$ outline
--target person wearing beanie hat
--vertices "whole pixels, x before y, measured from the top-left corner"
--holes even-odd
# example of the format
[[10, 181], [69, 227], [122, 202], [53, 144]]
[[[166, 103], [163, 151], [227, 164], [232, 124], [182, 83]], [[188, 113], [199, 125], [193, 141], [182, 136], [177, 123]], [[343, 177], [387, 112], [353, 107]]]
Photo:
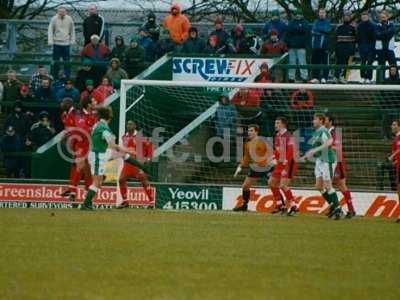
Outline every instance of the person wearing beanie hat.
[[208, 40], [205, 48], [204, 51], [205, 54], [223, 54], [218, 51], [224, 48], [218, 48], [218, 39], [217, 35], [210, 35], [208, 38]]
[[259, 52], [263, 55], [281, 55], [287, 52], [287, 47], [286, 43], [280, 40], [279, 39], [278, 31], [274, 29], [270, 31], [270, 38], [262, 44], [261, 51]]
[[182, 53], [189, 54], [200, 54], [204, 52], [205, 48], [205, 43], [203, 39], [201, 39], [198, 35], [198, 31], [196, 27], [191, 27], [189, 30], [189, 37], [185, 42], [183, 45], [182, 49]]
[[232, 32], [231, 36], [232, 42], [234, 49], [234, 53], [243, 53], [243, 48], [245, 48], [244, 45], [244, 38], [245, 40], [244, 34], [244, 30], [243, 25], [239, 24], [236, 24], [233, 29]]
[[[309, 43], [309, 24], [307, 20], [303, 17], [301, 9], [296, 9], [294, 13], [294, 17], [290, 20], [286, 32], [285, 37], [285, 41], [287, 45], [288, 49], [289, 65], [303, 66], [307, 65], [306, 56], [306, 49]], [[305, 83], [308, 79], [308, 70], [303, 68], [299, 69], [300, 79]], [[296, 79], [296, 69], [288, 69], [288, 78], [289, 82], [294, 82]]]
[[223, 19], [219, 16], [217, 16], [214, 23], [215, 25], [215, 30], [210, 33], [209, 37], [212, 36], [216, 36], [217, 38], [217, 43], [216, 47], [218, 53], [225, 54], [232, 52], [231, 50], [230, 43], [231, 39], [229, 35], [223, 28]]
[[189, 19], [185, 15], [181, 13], [181, 7], [177, 4], [173, 4], [171, 7], [171, 14], [165, 17], [163, 23], [163, 27], [169, 29], [171, 38], [177, 45], [181, 45], [185, 42], [188, 37], [188, 32], [191, 26]]
[[147, 16], [147, 21], [143, 26], [148, 33], [149, 37], [153, 40], [154, 44], [155, 42], [156, 44], [159, 39], [160, 33], [160, 27], [156, 22], [156, 16], [153, 12], [149, 12], [149, 13]]
[[94, 90], [94, 81], [91, 79], [87, 79], [85, 83], [86, 88], [85, 89], [85, 90], [80, 93], [80, 103], [85, 97], [93, 95]]
[[138, 44], [139, 36], [133, 35], [130, 40], [130, 44], [124, 55], [124, 60], [123, 64], [124, 68], [128, 74], [128, 77], [131, 78], [135, 77], [137, 75], [142, 72], [145, 66], [144, 62], [145, 58], [145, 53], [144, 49]]
[[[352, 18], [352, 14], [349, 12], [344, 12], [343, 19], [343, 23], [339, 25], [336, 29], [336, 43], [335, 56], [337, 65], [348, 65], [355, 53], [356, 43], [356, 28], [351, 24]], [[346, 76], [347, 70], [348, 69], [344, 68], [335, 70], [335, 77], [338, 78], [341, 83], [347, 83]]]
[[90, 59], [90, 60], [94, 65], [94, 69], [102, 75], [106, 73], [106, 67], [105, 67], [108, 63], [109, 58], [111, 55], [111, 51], [104, 43], [100, 43], [100, 37], [97, 35], [91, 35], [91, 42], [85, 46], [82, 50], [80, 54], [82, 58], [82, 60], [86, 58]]
[[271, 20], [265, 24], [265, 25], [262, 32], [262, 36], [265, 42], [270, 36], [272, 30], [276, 30], [279, 39], [282, 40], [286, 37], [285, 36], [287, 28], [287, 24], [280, 19], [280, 14], [278, 10], [274, 10], [271, 15]]
[[127, 48], [125, 44], [124, 39], [121, 35], [117, 35], [115, 38], [115, 44], [113, 48], [112, 47], [111, 56], [113, 58], [118, 58], [120, 62], [121, 61], [123, 60], [123, 55]]

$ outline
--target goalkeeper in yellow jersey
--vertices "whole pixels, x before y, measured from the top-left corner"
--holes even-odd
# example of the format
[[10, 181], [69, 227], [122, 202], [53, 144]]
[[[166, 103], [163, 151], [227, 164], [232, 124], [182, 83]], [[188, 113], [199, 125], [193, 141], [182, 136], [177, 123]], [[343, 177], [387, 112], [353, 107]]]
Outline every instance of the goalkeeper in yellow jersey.
[[243, 203], [233, 209], [235, 211], [247, 211], [250, 197], [250, 188], [255, 185], [260, 178], [264, 179], [266, 183], [270, 177], [276, 164], [273, 153], [273, 147], [268, 144], [265, 138], [259, 136], [259, 125], [248, 125], [248, 141], [244, 147], [244, 154], [242, 159], [235, 172], [234, 177], [236, 177], [241, 171], [243, 167], [249, 167], [248, 173], [242, 185], [242, 191]]

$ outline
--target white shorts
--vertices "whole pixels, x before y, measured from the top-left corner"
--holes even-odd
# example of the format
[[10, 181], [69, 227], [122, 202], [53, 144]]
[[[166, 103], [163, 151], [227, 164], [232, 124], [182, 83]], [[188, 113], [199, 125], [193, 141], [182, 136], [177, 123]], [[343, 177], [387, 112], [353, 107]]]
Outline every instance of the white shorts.
[[315, 167], [314, 171], [316, 179], [317, 178], [321, 178], [321, 176], [324, 181], [332, 180], [334, 176], [334, 172], [336, 167], [337, 162], [332, 163], [324, 162], [319, 159], [317, 159], [315, 163]]
[[105, 165], [107, 161], [113, 160], [124, 157], [126, 155], [124, 154], [111, 149], [107, 149], [107, 151], [103, 153], [101, 153], [89, 152], [88, 159], [88, 161], [90, 165], [91, 170], [91, 174], [94, 176], [101, 176], [105, 174]]

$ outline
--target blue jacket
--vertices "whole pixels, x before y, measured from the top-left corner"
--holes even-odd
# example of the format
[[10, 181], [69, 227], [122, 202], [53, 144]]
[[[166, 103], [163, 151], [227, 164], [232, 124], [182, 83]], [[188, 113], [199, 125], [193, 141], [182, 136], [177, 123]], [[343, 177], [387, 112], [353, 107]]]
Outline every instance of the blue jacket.
[[362, 52], [372, 52], [375, 50], [375, 46], [376, 38], [375, 31], [376, 25], [371, 21], [369, 20], [365, 22], [361, 21], [358, 25], [357, 28], [357, 42], [359, 47], [359, 51]]
[[155, 49], [153, 40], [149, 37], [147, 36], [143, 36], [145, 37], [141, 37], [138, 41], [139, 45], [145, 50], [145, 61], [152, 62], [155, 60]]
[[309, 32], [309, 24], [307, 20], [303, 18], [299, 19], [292, 19], [289, 23], [287, 28], [286, 33], [285, 39], [288, 46], [288, 48], [302, 49], [306, 48], [308, 44]]
[[330, 21], [326, 19], [318, 19], [314, 21], [312, 28], [312, 38], [311, 45], [312, 49], [328, 49], [328, 43], [329, 35], [332, 29], [332, 27]]
[[278, 33], [278, 38], [282, 41], [286, 33], [287, 28], [287, 24], [281, 20], [279, 19], [275, 19], [277, 20], [272, 20], [266, 23], [262, 31], [263, 39], [267, 39], [269, 36], [272, 30], [275, 29]]
[[75, 103], [79, 102], [80, 94], [79, 96], [79, 91], [75, 88], [73, 87], [72, 89], [68, 90], [64, 88], [64, 89], [59, 90], [56, 96], [56, 100], [59, 102], [61, 102], [64, 98], [68, 97], [72, 99]]
[[396, 32], [395, 28], [393, 24], [394, 23], [386, 22], [384, 23], [380, 23], [376, 24], [375, 30], [376, 40], [376, 44], [375, 49], [378, 50], [394, 50], [395, 46], [394, 36]]

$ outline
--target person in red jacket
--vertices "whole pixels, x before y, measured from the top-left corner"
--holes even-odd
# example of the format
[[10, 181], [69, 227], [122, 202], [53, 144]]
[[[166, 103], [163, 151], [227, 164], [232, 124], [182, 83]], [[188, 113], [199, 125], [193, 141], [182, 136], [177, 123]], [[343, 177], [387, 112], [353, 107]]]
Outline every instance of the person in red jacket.
[[92, 95], [94, 91], [94, 81], [90, 79], [87, 79], [85, 83], [85, 90], [82, 91], [80, 95], [80, 102], [82, 102], [84, 98], [85, 98]]
[[240, 89], [234, 96], [232, 99], [232, 104], [239, 106], [254, 107], [260, 107], [261, 95], [263, 91], [262, 89]]
[[96, 100], [96, 101], [98, 104], [102, 104], [108, 96], [109, 97], [114, 91], [114, 89], [111, 83], [110, 82], [109, 78], [105, 76], [106, 77], [103, 77], [101, 85], [98, 86], [94, 91], [92, 95]]
[[[139, 160], [150, 161], [153, 156], [153, 147], [151, 143], [136, 130], [136, 125], [134, 121], [128, 119], [127, 124], [127, 131], [122, 138], [124, 147], [128, 148], [131, 152], [129, 153]], [[123, 168], [119, 178], [120, 193], [121, 193], [123, 200], [122, 204], [117, 208], [124, 208], [129, 207], [128, 192], [128, 187], [127, 182], [129, 178], [134, 178], [141, 182], [143, 186], [145, 192], [150, 202], [154, 204], [154, 200], [153, 189], [149, 182], [146, 174], [140, 169], [126, 162], [124, 162]]]
[[101, 38], [97, 35], [91, 35], [91, 42], [85, 46], [82, 50], [80, 54], [83, 60], [84, 58], [90, 59], [91, 63], [94, 64], [94, 68], [103, 76], [106, 72], [109, 60], [111, 56], [111, 50], [104, 44], [99, 42]]
[[165, 17], [163, 23], [163, 27], [169, 30], [170, 36], [173, 41], [179, 46], [180, 46], [185, 42], [189, 35], [189, 31], [191, 24], [189, 20], [185, 15], [181, 13], [181, 7], [177, 4], [173, 4], [171, 7], [171, 14]]
[[286, 43], [278, 39], [278, 33], [276, 30], [272, 30], [270, 35], [270, 39], [269, 39], [262, 44], [261, 51], [261, 55], [281, 55], [287, 52], [288, 50]]

